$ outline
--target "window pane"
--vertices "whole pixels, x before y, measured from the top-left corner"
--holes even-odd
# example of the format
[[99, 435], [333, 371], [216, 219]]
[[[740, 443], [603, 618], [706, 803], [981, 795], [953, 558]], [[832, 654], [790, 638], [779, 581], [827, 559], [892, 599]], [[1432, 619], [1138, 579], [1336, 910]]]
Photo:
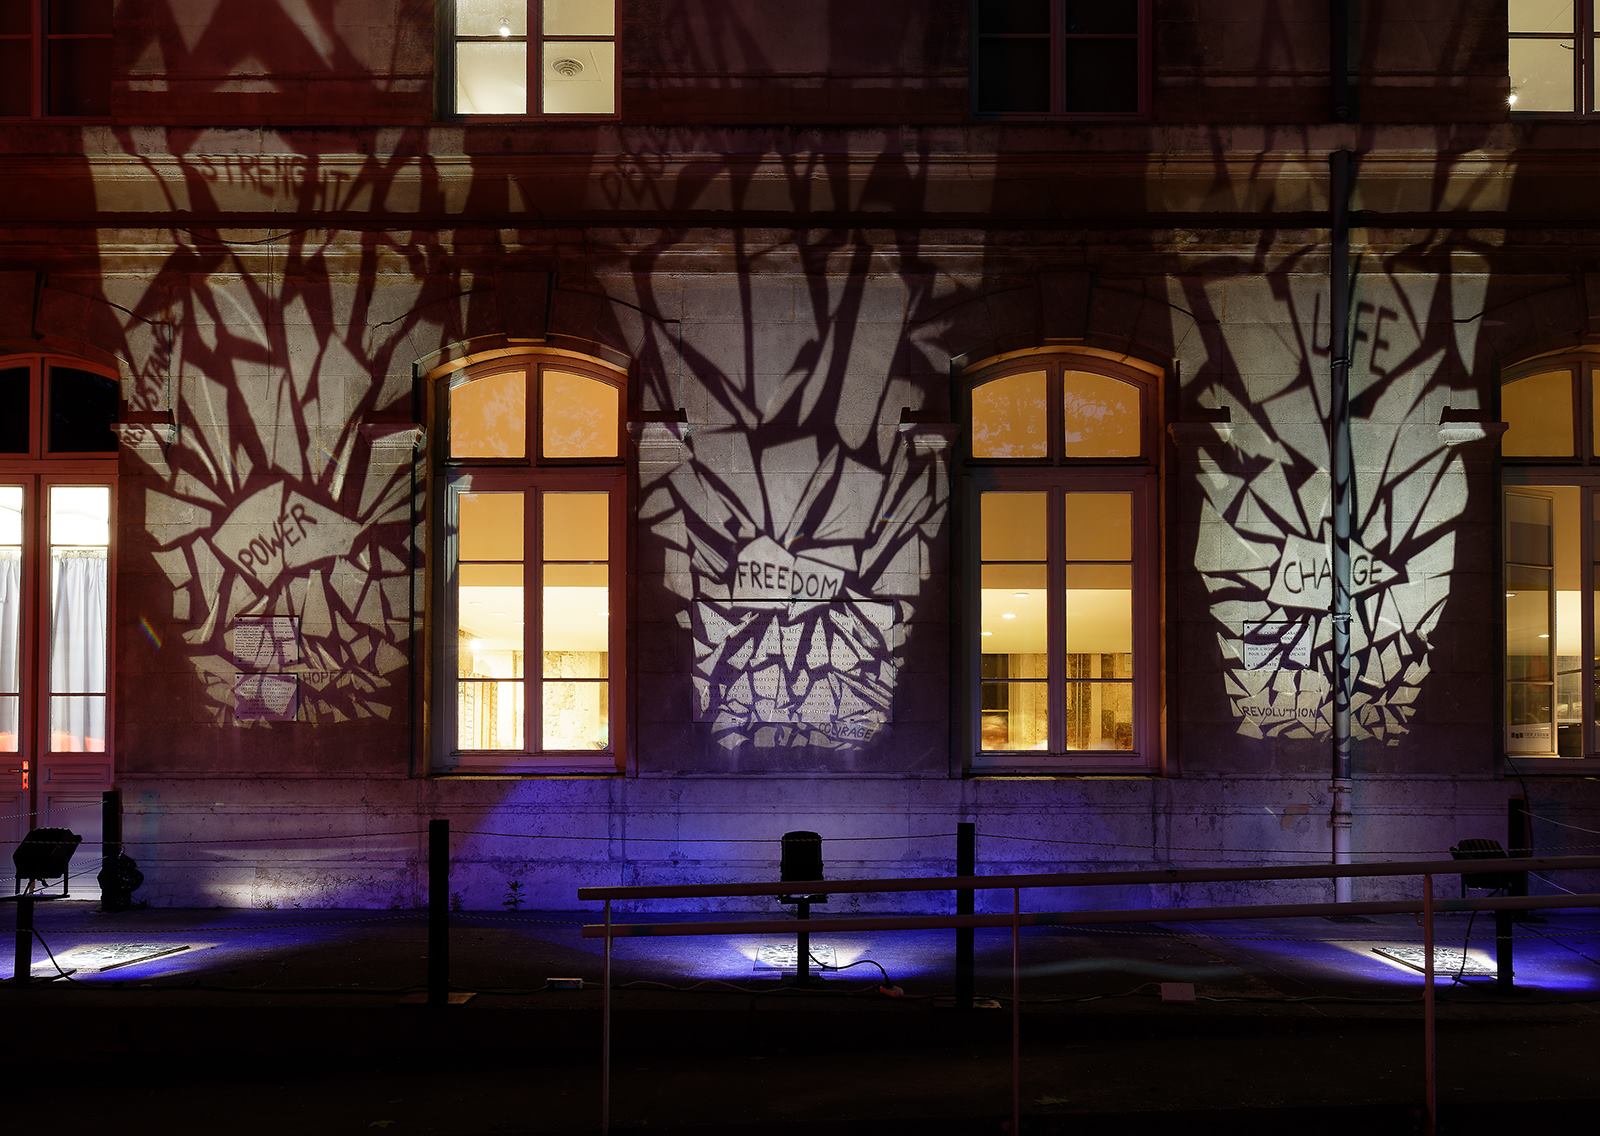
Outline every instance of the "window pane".
[[1131, 678], [1133, 673], [1133, 612], [1132, 569], [1128, 566], [1093, 565], [1067, 567], [1064, 598], [1067, 675], [1073, 678]]
[[1131, 113], [1139, 110], [1139, 74], [1138, 43], [1135, 39], [1102, 40], [1064, 40], [1064, 111], [1071, 113]]
[[47, 47], [48, 95], [48, 113], [69, 116], [108, 115], [110, 107], [110, 74], [112, 42], [108, 39], [50, 41]]
[[48, 450], [59, 453], [96, 452], [116, 452], [118, 440], [110, 427], [119, 417], [120, 389], [117, 380], [97, 373], [62, 367], [51, 367], [49, 373], [49, 417]]
[[979, 458], [1025, 458], [1046, 457], [1048, 452], [1046, 389], [1046, 374], [1041, 370], [1010, 375], [983, 383], [972, 390], [972, 454]]
[[1042, 492], [984, 492], [980, 500], [980, 556], [982, 560], [1043, 561], [1046, 557], [1046, 515], [1047, 495]]
[[[0, 453], [27, 453], [29, 449], [30, 399], [30, 369], [26, 367], [14, 367], [0, 370]], [[0, 55], [0, 63], [5, 62]]]
[[548, 750], [605, 750], [609, 744], [609, 684], [605, 682], [547, 682], [543, 683], [542, 709], [543, 713], [543, 747]]
[[106, 699], [101, 695], [84, 697], [51, 697], [50, 702], [51, 752], [105, 752], [105, 721]]
[[472, 377], [452, 384], [449, 390], [450, 453], [453, 458], [520, 458], [526, 456], [526, 373], [519, 370]]
[[498, 36], [505, 34], [511, 37], [527, 37], [527, 0], [456, 0], [456, 24], [455, 31], [457, 36]]
[[46, 29], [52, 34], [108, 34], [112, 31], [111, 24], [112, 0], [48, 0]]
[[1125, 492], [1110, 493], [1065, 493], [1065, 541], [1066, 559], [1070, 561], [1130, 561], [1132, 557], [1132, 495]]
[[1507, 748], [1512, 754], [1554, 754], [1552, 688], [1550, 684], [1511, 683], [1508, 687], [1507, 719], [1508, 727]]
[[1553, 657], [1551, 639], [1552, 616], [1551, 570], [1514, 567], [1507, 570], [1506, 597], [1507, 648], [1506, 671], [1508, 679], [1547, 682], [1553, 678]]
[[1041, 654], [1047, 651], [1048, 633], [1048, 595], [1045, 565], [985, 565], [982, 569], [980, 606], [981, 652], [986, 655]]
[[1573, 0], [1507, 0], [1508, 24], [1510, 32], [1529, 32], [1544, 33], [1570, 31], [1575, 28]]
[[616, 457], [619, 449], [619, 387], [585, 375], [546, 369], [541, 373], [541, 455], [548, 458], [595, 458]]
[[1050, 30], [1050, 0], [979, 0], [978, 11], [978, 26], [980, 34], [987, 35], [1006, 33], [1037, 33], [1048, 34]]
[[1050, 108], [1050, 43], [1048, 38], [1030, 39], [996, 39], [980, 38], [978, 48], [978, 109], [980, 113], [1047, 112]]
[[0, 753], [14, 753], [18, 751], [20, 699], [16, 696], [0, 696]]
[[[1044, 681], [1006, 681], [986, 680], [981, 683], [980, 748], [986, 751], [1046, 750], [1048, 744], [1048, 683]], [[1044, 672], [1044, 656], [1009, 656], [1012, 665], [1024, 670]], [[1007, 656], [997, 656], [994, 672], [1005, 677]], [[990, 673], [989, 658], [985, 657], [985, 671]]]
[[32, 83], [31, 42], [27, 39], [0, 41], [0, 116], [26, 116], [32, 113]]
[[1573, 374], [1565, 369], [1520, 377], [1502, 385], [1502, 413], [1508, 427], [1502, 438], [1502, 455], [1509, 457], [1573, 457], [1574, 421]]
[[1542, 111], [1569, 112], [1575, 110], [1574, 87], [1574, 41], [1570, 39], [1557, 40], [1512, 38], [1508, 45], [1510, 90], [1516, 97], [1515, 106], [1516, 111]]
[[522, 750], [524, 746], [525, 695], [523, 682], [518, 681], [460, 681], [458, 685], [457, 724], [457, 745], [459, 750]]
[[547, 561], [605, 561], [608, 557], [609, 493], [603, 492], [546, 493], [542, 494], [543, 516], [543, 558]]
[[521, 564], [462, 564], [459, 569], [458, 592], [458, 676], [465, 678], [519, 678], [524, 675], [525, 619], [523, 568]]
[[0, 485], [0, 547], [20, 548], [22, 543], [23, 521], [23, 491], [20, 485]]
[[1070, 34], [1099, 34], [1116, 33], [1137, 34], [1139, 0], [1064, 0], [1064, 30]]
[[31, 0], [0, 0], [0, 35], [31, 35]]
[[521, 561], [524, 551], [523, 528], [523, 496], [519, 493], [459, 493], [458, 498], [458, 559], [464, 561]]
[[615, 45], [610, 42], [580, 41], [544, 41], [542, 58], [543, 111], [548, 114], [611, 114], [615, 108]]
[[605, 678], [608, 674], [610, 620], [609, 607], [608, 567], [604, 564], [554, 564], [545, 566], [542, 617], [542, 675], [547, 678]]
[[527, 114], [527, 43], [518, 41], [501, 42], [458, 42], [456, 46], [456, 77], [455, 110], [462, 114]]
[[1551, 567], [1554, 563], [1553, 526], [1553, 505], [1550, 496], [1523, 491], [1507, 491], [1505, 498], [1507, 533], [1507, 559], [1508, 563]]
[[84, 485], [80, 486], [55, 486], [50, 489], [49, 541], [53, 547], [86, 548], [103, 548], [109, 544], [109, 528], [110, 490], [105, 486]]
[[542, 31], [544, 35], [595, 36], [609, 36], [615, 33], [614, 0], [543, 0], [543, 20]]
[[1132, 684], [1121, 682], [1068, 682], [1066, 689], [1066, 730], [1068, 750], [1102, 750], [1125, 751], [1132, 750], [1134, 745]]
[[1063, 425], [1066, 456], [1076, 458], [1139, 457], [1142, 451], [1141, 408], [1140, 388], [1130, 383], [1106, 376], [1083, 372], [1067, 371], [1063, 376]]

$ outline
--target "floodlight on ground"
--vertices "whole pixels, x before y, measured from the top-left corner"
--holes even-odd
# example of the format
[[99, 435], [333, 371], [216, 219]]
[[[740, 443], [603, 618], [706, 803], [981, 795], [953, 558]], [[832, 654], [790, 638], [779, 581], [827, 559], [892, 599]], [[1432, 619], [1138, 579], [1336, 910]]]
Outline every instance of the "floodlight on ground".
[[[780, 882], [817, 882], [823, 878], [822, 838], [817, 832], [800, 830], [785, 833], [781, 840]], [[797, 933], [796, 956], [796, 984], [804, 984], [809, 981], [811, 960], [809, 932], [801, 931]], [[783, 894], [778, 897], [780, 902], [795, 905], [797, 920], [808, 921], [810, 904], [827, 902], [826, 894]]]
[[30, 831], [13, 853], [17, 892], [24, 891], [24, 880], [30, 893], [56, 879], [61, 879], [63, 896], [68, 894], [68, 869], [73, 855], [82, 839], [79, 835], [63, 828], [37, 828]]

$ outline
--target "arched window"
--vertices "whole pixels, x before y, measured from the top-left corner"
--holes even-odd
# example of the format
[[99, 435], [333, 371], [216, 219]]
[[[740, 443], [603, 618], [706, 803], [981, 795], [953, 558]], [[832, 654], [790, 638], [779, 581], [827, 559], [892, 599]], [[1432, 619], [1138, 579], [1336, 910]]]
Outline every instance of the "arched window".
[[1507, 428], [1502, 438], [1505, 645], [1506, 751], [1515, 758], [1585, 758], [1600, 752], [1593, 707], [1597, 689], [1596, 622], [1600, 552], [1595, 540], [1595, 519], [1600, 513], [1600, 404], [1595, 387], [1600, 370], [1600, 354], [1573, 353], [1540, 357], [1506, 371], [1501, 382], [1501, 410]]
[[436, 382], [435, 451], [439, 474], [433, 499], [438, 558], [434, 581], [434, 768], [440, 771], [540, 772], [614, 770], [623, 752], [624, 510], [623, 375], [596, 361], [565, 354], [497, 357], [453, 372]]
[[0, 817], [0, 836], [10, 829], [18, 836], [32, 825], [64, 824], [82, 833], [96, 815], [78, 811], [111, 785], [110, 600], [118, 437], [113, 432], [120, 405], [120, 387], [113, 373], [80, 360], [37, 354], [0, 357]]
[[971, 748], [974, 770], [1027, 768], [1120, 769], [1151, 767], [1157, 759], [1159, 598], [1157, 589], [1155, 375], [1089, 352], [1027, 352], [969, 370], [966, 455], [972, 586], [967, 611]]

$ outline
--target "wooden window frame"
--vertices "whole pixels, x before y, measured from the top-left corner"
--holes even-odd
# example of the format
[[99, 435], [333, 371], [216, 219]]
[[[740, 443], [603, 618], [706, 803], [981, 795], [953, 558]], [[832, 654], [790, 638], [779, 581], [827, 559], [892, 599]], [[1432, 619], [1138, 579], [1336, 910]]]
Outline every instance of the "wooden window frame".
[[52, 42], [97, 40], [115, 44], [115, 8], [111, 10], [112, 25], [104, 33], [57, 33], [50, 30], [48, 24], [48, 0], [36, 0], [28, 5], [29, 27], [27, 31], [0, 35], [0, 42], [27, 42], [28, 51], [30, 107], [26, 112], [14, 114], [0, 113], [0, 122], [38, 120], [82, 123], [110, 121], [109, 106], [109, 91], [112, 75], [109, 66], [104, 78], [107, 90], [107, 111], [82, 114], [69, 114], [52, 109], [49, 103], [50, 78], [49, 69], [49, 47]]
[[[970, 100], [971, 114], [983, 120], [1022, 121], [1146, 121], [1152, 116], [1153, 92], [1153, 0], [1138, 0], [1138, 30], [1132, 37], [1124, 33], [1108, 34], [1068, 33], [1065, 29], [1064, 0], [1049, 0], [1050, 12], [1049, 51], [1050, 109], [1037, 111], [985, 111], [979, 106], [982, 81], [979, 43], [984, 37], [980, 25], [980, 0], [970, 0], [969, 9], [971, 56]], [[1065, 48], [1068, 41], [1085, 39], [1130, 39], [1136, 41], [1138, 65], [1137, 89], [1138, 105], [1134, 110], [1074, 111], [1065, 108]]]
[[[1596, 642], [1600, 635], [1594, 606], [1600, 590], [1595, 578], [1600, 566], [1596, 564], [1600, 501], [1600, 447], [1596, 438], [1597, 385], [1600, 381], [1600, 353], [1567, 352], [1538, 356], [1506, 369], [1501, 376], [1500, 389], [1519, 379], [1550, 372], [1568, 372], [1573, 427], [1572, 454], [1553, 456], [1500, 456], [1501, 474], [1497, 506], [1501, 512], [1500, 532], [1499, 581], [1505, 583], [1510, 566], [1509, 512], [1505, 507], [1506, 496], [1522, 491], [1536, 495], [1542, 490], [1571, 486], [1579, 492], [1578, 562], [1582, 585], [1579, 590], [1580, 641], [1579, 672], [1580, 701], [1592, 710], [1583, 716], [1581, 755], [1511, 753], [1510, 743], [1511, 680], [1506, 668], [1510, 618], [1501, 607], [1498, 662], [1502, 726], [1498, 734], [1500, 751], [1514, 769], [1563, 773], [1600, 771], [1600, 725], [1592, 712], [1593, 694], [1600, 667], [1595, 660]], [[1552, 683], [1556, 683], [1556, 671], [1552, 666]], [[1552, 605], [1557, 590], [1552, 586]]]
[[[439, 5], [438, 66], [439, 80], [438, 97], [440, 107], [445, 108], [443, 117], [465, 123], [566, 122], [608, 122], [620, 119], [622, 87], [622, 51], [621, 0], [612, 0], [614, 19], [612, 36], [570, 36], [548, 37], [543, 34], [543, 0], [507, 0], [508, 6], [525, 8], [527, 17], [527, 35], [520, 40], [528, 45], [525, 88], [529, 104], [522, 113], [484, 114], [461, 111], [456, 106], [456, 45], [461, 42], [501, 42], [500, 37], [457, 36], [456, 31], [456, 0], [446, 0]], [[548, 39], [614, 44], [613, 111], [605, 113], [559, 113], [543, 111], [543, 46]]]
[[[962, 734], [967, 771], [974, 774], [1101, 773], [1141, 774], [1160, 771], [1163, 752], [1160, 705], [1163, 686], [1159, 516], [1158, 373], [1076, 348], [1019, 352], [967, 368], [962, 377], [963, 554], [966, 582], [961, 591]], [[1133, 714], [1134, 748], [1127, 751], [1065, 749], [1065, 614], [1062, 607], [1066, 570], [1064, 501], [1066, 493], [1127, 492], [1132, 507]], [[982, 749], [982, 681], [980, 508], [983, 494], [994, 492], [1045, 492], [1049, 747], [1042, 751]], [[1089, 372], [1129, 383], [1140, 390], [1140, 456], [1124, 458], [1066, 457], [1062, 377], [1065, 371]], [[1049, 446], [1042, 458], [979, 458], [972, 455], [972, 393], [985, 384], [1017, 373], [1045, 369]]]
[[[626, 435], [627, 386], [625, 373], [597, 360], [565, 352], [541, 352], [465, 361], [433, 379], [433, 491], [430, 496], [435, 570], [431, 572], [430, 730], [431, 772], [436, 775], [538, 775], [622, 773], [628, 753], [631, 699], [627, 663], [628, 598], [627, 585], [629, 458]], [[601, 491], [609, 493], [607, 577], [609, 611], [607, 661], [609, 746], [603, 750], [546, 750], [540, 746], [542, 703], [538, 696], [545, 680], [539, 667], [542, 611], [541, 497], [545, 493]], [[523, 560], [524, 618], [525, 747], [520, 750], [460, 750], [457, 744], [458, 675], [457, 536], [459, 495], [468, 492], [514, 492], [523, 494], [524, 538]], [[543, 458], [540, 395], [543, 372], [549, 368], [605, 381], [618, 392], [618, 432], [615, 458]], [[523, 370], [526, 385], [525, 456], [518, 458], [452, 458], [449, 453], [449, 391], [467, 378]]]
[[[115, 369], [80, 358], [56, 354], [13, 354], [0, 357], [0, 370], [29, 369], [29, 452], [0, 454], [0, 484], [19, 484], [23, 489], [22, 580], [24, 607], [19, 647], [19, 747], [16, 753], [0, 753], [0, 795], [15, 791], [13, 763], [29, 761], [27, 808], [30, 825], [57, 822], [49, 797], [81, 794], [83, 785], [108, 783], [116, 752], [117, 658], [116, 590], [119, 549], [117, 530], [119, 498], [117, 449], [78, 454], [48, 450], [48, 370], [55, 365], [120, 379]], [[106, 550], [105, 735], [101, 751], [55, 750], [50, 727], [52, 659], [48, 631], [51, 623], [49, 497], [52, 488], [77, 485], [102, 486], [108, 489], [109, 524]]]
[[[1595, 78], [1596, 56], [1600, 49], [1595, 39], [1600, 32], [1595, 26], [1593, 0], [1575, 0], [1573, 26], [1568, 30], [1552, 32], [1517, 32], [1507, 29], [1508, 57], [1510, 43], [1519, 40], [1550, 41], [1573, 40], [1572, 76], [1574, 100], [1572, 110], [1517, 110], [1514, 104], [1508, 103], [1508, 113], [1517, 118], [1549, 118], [1566, 119], [1592, 116], [1600, 112], [1595, 95]], [[1516, 92], [1508, 88], [1508, 97]]]

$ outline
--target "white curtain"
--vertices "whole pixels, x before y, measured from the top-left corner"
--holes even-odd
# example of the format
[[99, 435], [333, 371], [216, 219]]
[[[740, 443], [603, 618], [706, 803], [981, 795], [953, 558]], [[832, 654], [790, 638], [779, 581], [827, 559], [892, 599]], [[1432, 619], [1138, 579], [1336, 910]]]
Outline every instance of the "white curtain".
[[19, 692], [22, 607], [20, 549], [0, 549], [0, 753], [18, 749], [20, 701], [15, 695]]
[[94, 697], [51, 697], [51, 749], [58, 751], [102, 751], [105, 747], [105, 728], [107, 660], [107, 562], [105, 549], [56, 549], [52, 557], [51, 691]]

